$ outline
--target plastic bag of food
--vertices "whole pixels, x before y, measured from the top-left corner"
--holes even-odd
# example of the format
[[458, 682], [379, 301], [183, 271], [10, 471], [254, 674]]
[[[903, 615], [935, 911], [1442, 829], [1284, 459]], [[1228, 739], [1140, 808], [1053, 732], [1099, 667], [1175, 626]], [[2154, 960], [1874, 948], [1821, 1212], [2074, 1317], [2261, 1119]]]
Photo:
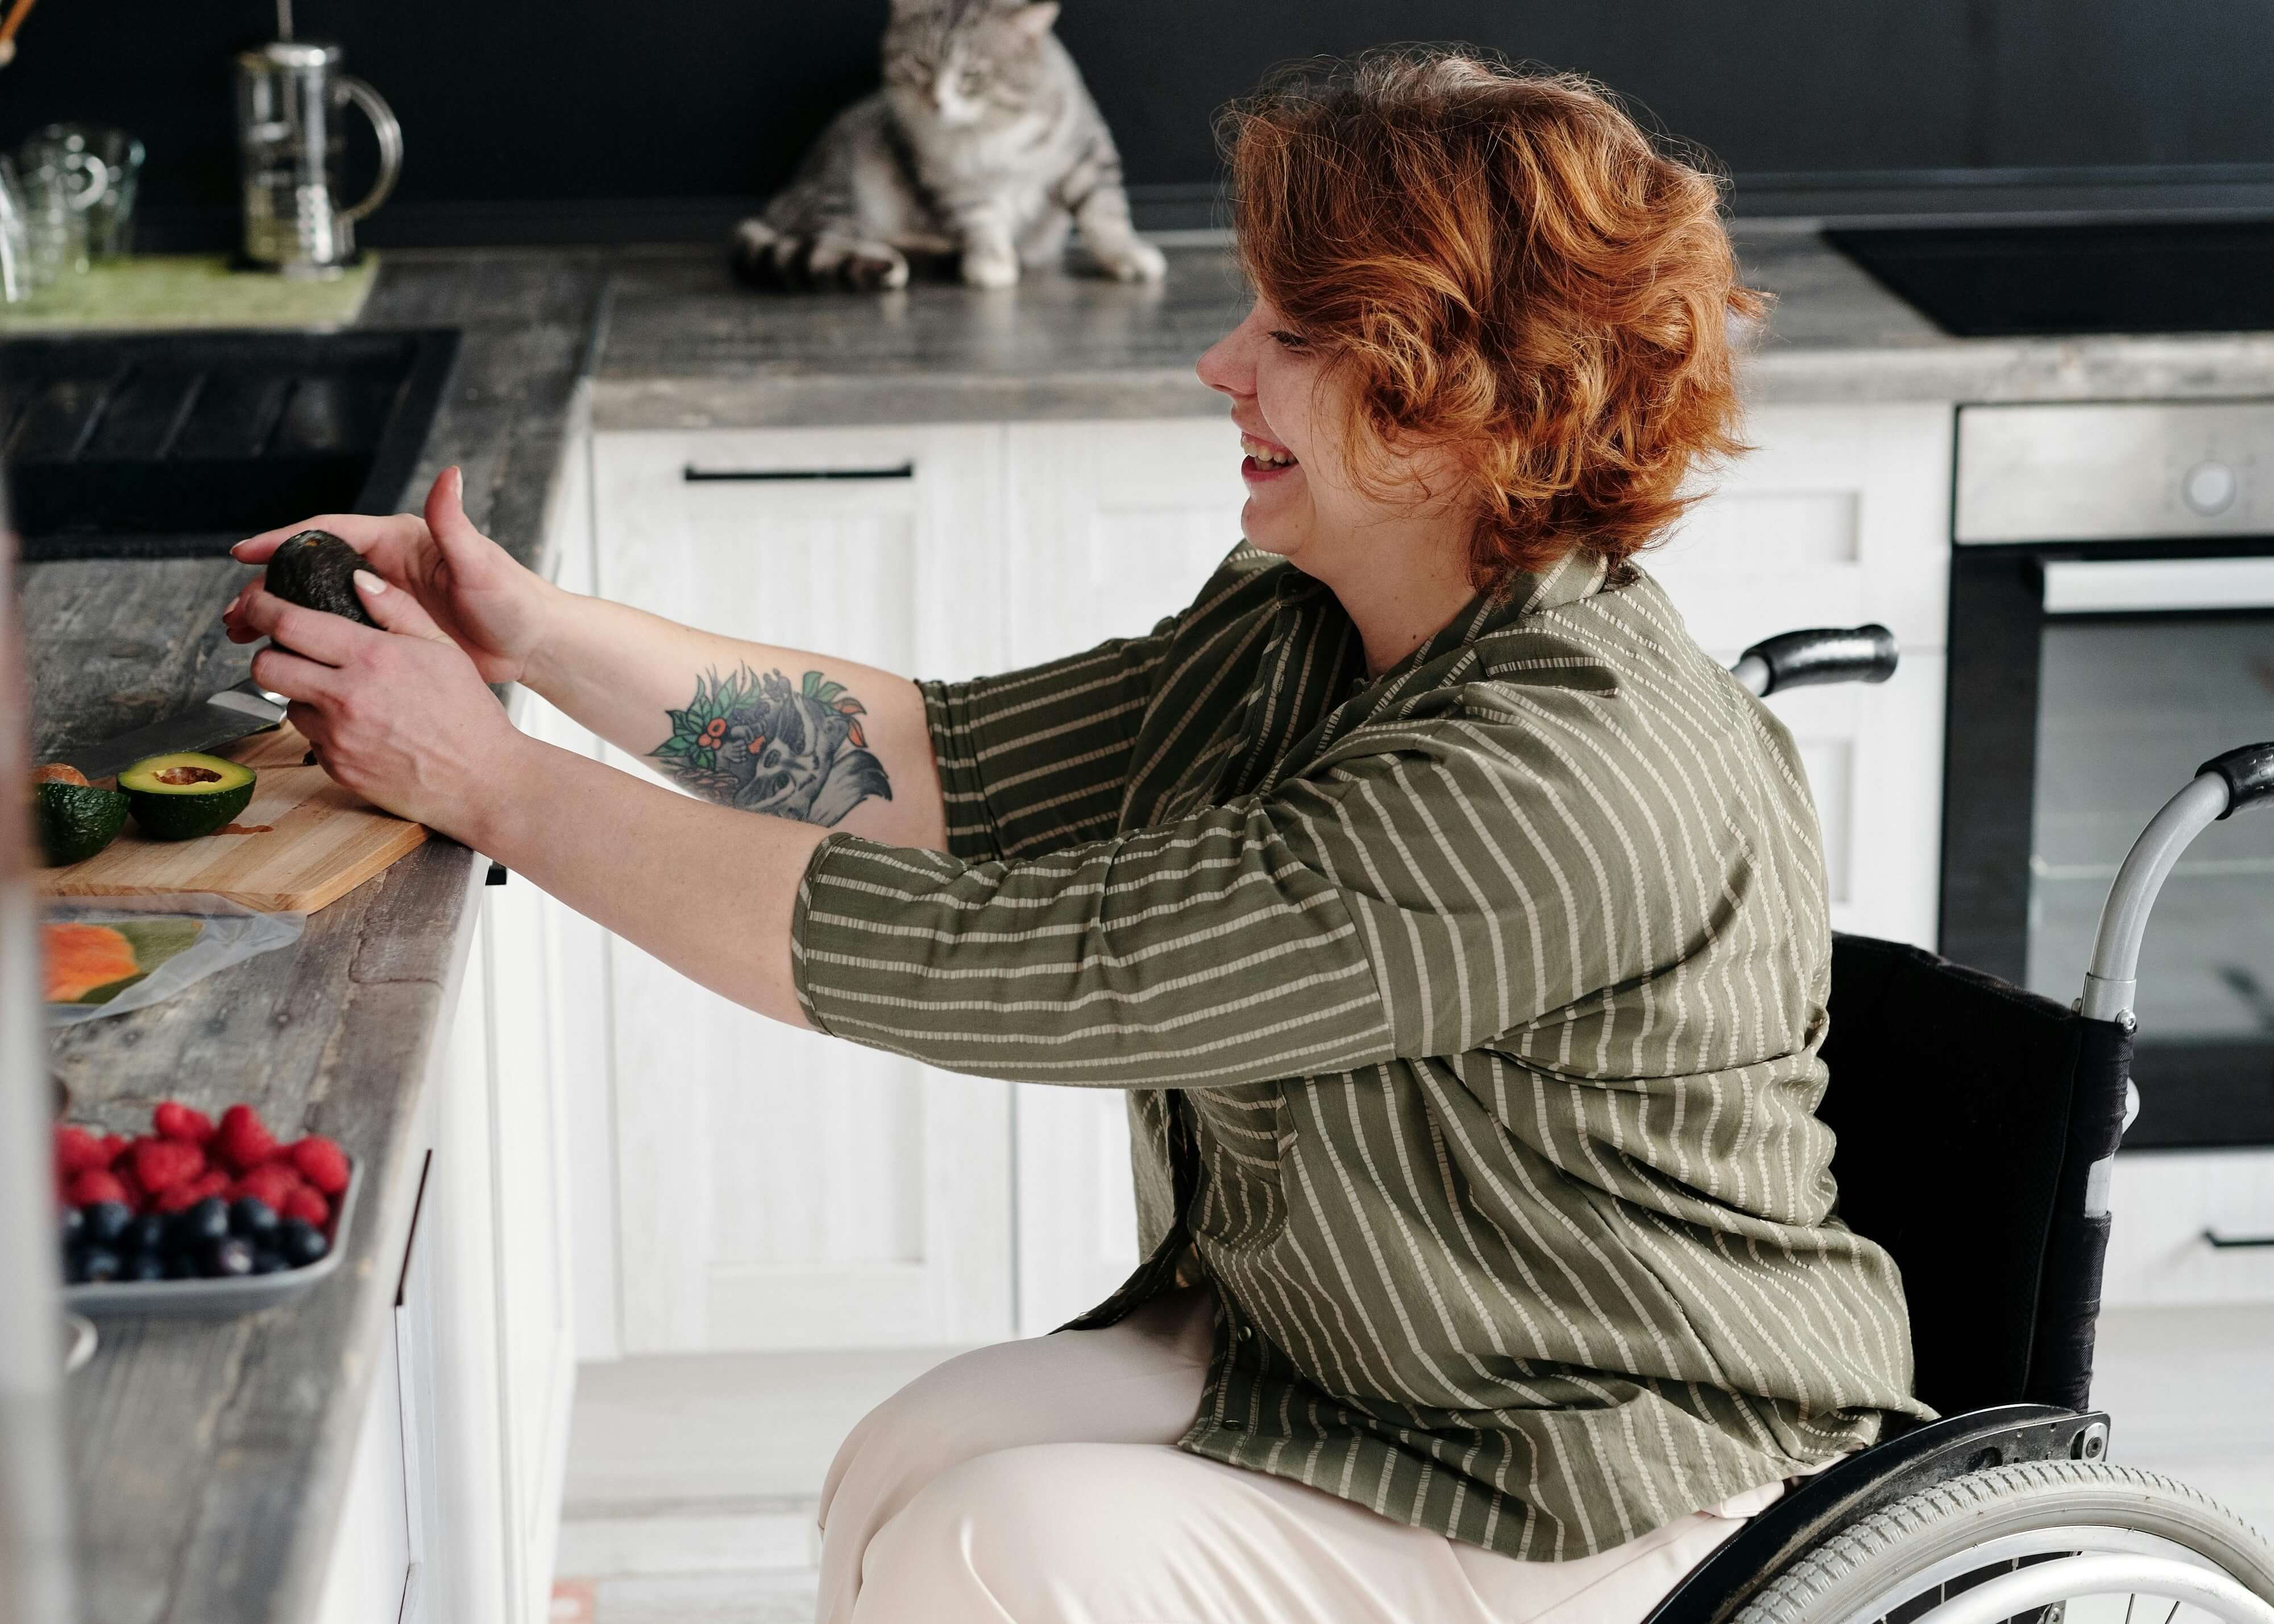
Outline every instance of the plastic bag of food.
[[304, 914], [259, 914], [216, 895], [177, 895], [49, 900], [41, 927], [44, 995], [50, 1026], [67, 1025], [154, 1005], [236, 962], [297, 942], [305, 924]]

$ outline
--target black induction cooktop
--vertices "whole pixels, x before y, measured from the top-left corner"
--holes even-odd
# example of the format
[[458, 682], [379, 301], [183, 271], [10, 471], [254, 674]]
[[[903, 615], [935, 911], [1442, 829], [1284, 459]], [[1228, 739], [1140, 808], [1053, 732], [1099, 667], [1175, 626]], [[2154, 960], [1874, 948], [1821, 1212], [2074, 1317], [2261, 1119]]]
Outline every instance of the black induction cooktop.
[[1967, 338], [2074, 334], [2202, 332], [2274, 328], [2274, 220], [1827, 229], [1826, 240], [1947, 333]]

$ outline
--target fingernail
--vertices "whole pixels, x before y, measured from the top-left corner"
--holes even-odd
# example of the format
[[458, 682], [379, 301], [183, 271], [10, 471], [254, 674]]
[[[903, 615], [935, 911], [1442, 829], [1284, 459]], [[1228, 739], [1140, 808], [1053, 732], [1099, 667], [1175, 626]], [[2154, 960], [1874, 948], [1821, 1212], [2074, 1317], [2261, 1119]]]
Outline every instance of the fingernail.
[[375, 595], [388, 590], [388, 586], [384, 580], [371, 572], [359, 569], [353, 572], [353, 579], [358, 586], [367, 592]]
[[237, 556], [247, 543], [246, 541], [241, 541], [230, 547], [229, 552], [232, 557]]

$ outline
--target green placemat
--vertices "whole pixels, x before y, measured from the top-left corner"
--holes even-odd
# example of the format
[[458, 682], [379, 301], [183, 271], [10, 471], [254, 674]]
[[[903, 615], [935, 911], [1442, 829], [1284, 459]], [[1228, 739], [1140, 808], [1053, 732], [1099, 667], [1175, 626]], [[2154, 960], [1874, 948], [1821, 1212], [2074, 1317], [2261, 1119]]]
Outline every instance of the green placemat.
[[377, 257], [366, 252], [361, 263], [330, 281], [295, 281], [269, 273], [231, 270], [220, 256], [138, 256], [102, 263], [82, 274], [66, 274], [19, 304], [0, 304], [0, 333], [161, 327], [324, 327], [350, 325], [358, 315], [376, 277]]

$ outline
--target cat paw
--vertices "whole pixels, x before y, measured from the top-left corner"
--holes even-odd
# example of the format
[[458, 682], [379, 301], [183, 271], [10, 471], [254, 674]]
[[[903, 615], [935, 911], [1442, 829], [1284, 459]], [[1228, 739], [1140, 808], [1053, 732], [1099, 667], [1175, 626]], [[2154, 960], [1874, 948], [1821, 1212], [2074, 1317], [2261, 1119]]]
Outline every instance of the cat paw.
[[1005, 245], [967, 249], [962, 256], [960, 270], [962, 282], [972, 287], [994, 289], [1010, 288], [1018, 282], [1020, 274], [1016, 256], [1013, 250]]
[[855, 289], [871, 291], [904, 289], [910, 279], [910, 267], [906, 259], [897, 252], [885, 247], [859, 249], [848, 256], [838, 271], [842, 279]]
[[1166, 265], [1165, 257], [1160, 249], [1148, 242], [1134, 237], [1109, 252], [1101, 252], [1096, 256], [1102, 267], [1116, 280], [1132, 282], [1161, 281], [1165, 275]]

